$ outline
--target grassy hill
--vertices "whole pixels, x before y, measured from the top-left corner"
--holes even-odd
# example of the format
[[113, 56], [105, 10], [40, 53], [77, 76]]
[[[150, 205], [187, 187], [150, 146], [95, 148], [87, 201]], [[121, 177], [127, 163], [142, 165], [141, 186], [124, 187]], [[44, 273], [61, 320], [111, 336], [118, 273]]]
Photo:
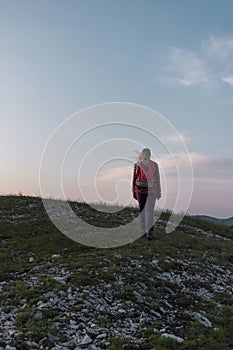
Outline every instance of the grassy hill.
[[233, 229], [233, 217], [232, 217], [225, 219], [220, 219], [213, 217], [205, 215], [199, 215], [195, 217], [198, 219], [199, 219], [214, 223], [222, 225], [227, 225], [225, 226], [232, 227]]
[[[72, 241], [60, 233], [49, 220], [40, 198], [19, 196], [1, 196], [0, 202], [0, 349], [15, 350], [49, 349], [74, 350], [84, 349], [135, 350], [192, 349], [233, 350], [233, 286], [232, 282], [233, 264], [233, 229], [186, 216], [175, 231], [169, 234], [165, 234], [165, 228], [169, 215], [168, 211], [161, 214], [154, 231], [155, 239], [149, 242], [143, 237], [128, 245], [110, 249], [100, 249], [84, 246]], [[126, 222], [133, 213], [137, 215], [137, 208], [125, 208], [118, 214], [112, 214], [111, 222]], [[74, 210], [84, 212], [87, 221], [92, 209], [84, 203], [70, 203]], [[106, 219], [105, 214], [95, 220], [104, 225]]]

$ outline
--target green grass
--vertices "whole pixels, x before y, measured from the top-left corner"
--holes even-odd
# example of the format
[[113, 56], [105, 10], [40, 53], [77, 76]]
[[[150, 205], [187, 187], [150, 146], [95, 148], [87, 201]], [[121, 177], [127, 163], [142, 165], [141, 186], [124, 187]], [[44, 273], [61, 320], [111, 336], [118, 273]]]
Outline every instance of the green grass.
[[[104, 285], [108, 282], [112, 287], [113, 299], [119, 299], [125, 306], [128, 300], [138, 305], [138, 309], [131, 312], [130, 317], [138, 318], [142, 311], [151, 309], [161, 313], [160, 308], [164, 306], [164, 299], [178, 310], [174, 320], [169, 320], [169, 315], [163, 315], [156, 324], [143, 326], [137, 333], [144, 340], [138, 349], [147, 349], [162, 350], [166, 349], [193, 350], [229, 350], [233, 348], [232, 330], [233, 306], [232, 296], [220, 291], [212, 293], [212, 298], [208, 300], [193, 293], [203, 287], [208, 291], [217, 280], [208, 277], [218, 266], [233, 273], [233, 254], [232, 243], [233, 229], [205, 222], [186, 216], [173, 233], [165, 234], [165, 228], [154, 227], [154, 241], [148, 241], [143, 237], [127, 245], [109, 249], [101, 249], [84, 246], [69, 239], [58, 231], [48, 218], [40, 198], [19, 196], [1, 196], [0, 201], [1, 216], [0, 221], [0, 282], [4, 281], [0, 295], [0, 306], [4, 312], [10, 312], [12, 307], [17, 309], [16, 326], [23, 334], [17, 345], [22, 350], [28, 350], [23, 337], [37, 341], [49, 334], [55, 334], [54, 325], [60, 315], [59, 310], [50, 308], [42, 311], [42, 318], [35, 317], [37, 310], [35, 306], [38, 301], [46, 301], [46, 294], [51, 292], [66, 296], [68, 288], [84, 290], [89, 287], [102, 289], [103, 296], [106, 291]], [[132, 220], [131, 214], [138, 215], [136, 208], [120, 208], [119, 213], [111, 214], [111, 220], [104, 213], [100, 215], [86, 204], [71, 202], [71, 207], [81, 209], [83, 219], [101, 227], [114, 227]], [[110, 337], [108, 350], [137, 349], [130, 339], [119, 337]], [[193, 279], [185, 280], [185, 285], [191, 292], [181, 291], [179, 284], [157, 277], [164, 272], [168, 276], [189, 274]], [[196, 311], [196, 309], [206, 313], [213, 324], [213, 328], [207, 328], [184, 311]], [[162, 337], [160, 333], [155, 333], [154, 328], [161, 329], [167, 321], [170, 331], [185, 339], [181, 345], [173, 340]], [[69, 271], [65, 284], [59, 283], [49, 272], [51, 267], [57, 271]], [[108, 327], [111, 320], [103, 313], [98, 317], [99, 327]], [[149, 305], [141, 305], [136, 296], [135, 291], [146, 297]], [[212, 237], [196, 233], [193, 227], [212, 232]], [[83, 308], [81, 298], [71, 311], [75, 313]], [[160, 218], [167, 221], [171, 213], [167, 211], [160, 214]], [[119, 288], [116, 284], [120, 275], [124, 284]], [[118, 316], [114, 322], [121, 322], [125, 318], [124, 314]], [[35, 276], [35, 281], [29, 285], [26, 281]], [[60, 336], [65, 342], [66, 335], [61, 332]], [[59, 258], [53, 258], [53, 254], [59, 254]], [[5, 346], [3, 340], [0, 345]], [[33, 256], [33, 261], [28, 260]], [[219, 271], [219, 277], [223, 272]], [[157, 263], [152, 263], [156, 259]]]

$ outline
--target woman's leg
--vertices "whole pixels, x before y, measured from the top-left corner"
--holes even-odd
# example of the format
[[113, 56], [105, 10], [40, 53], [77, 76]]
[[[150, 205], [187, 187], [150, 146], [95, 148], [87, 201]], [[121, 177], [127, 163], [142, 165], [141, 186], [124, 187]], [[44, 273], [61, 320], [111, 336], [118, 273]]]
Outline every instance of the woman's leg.
[[154, 193], [149, 193], [147, 199], [145, 206], [145, 223], [146, 231], [148, 234], [148, 238], [152, 238], [153, 234], [154, 223], [154, 219], [155, 213], [154, 213], [156, 198], [156, 194]]
[[147, 200], [148, 193], [137, 193], [138, 202], [139, 204], [140, 218], [140, 222], [141, 230], [142, 234], [145, 234], [146, 232], [145, 212], [145, 207]]

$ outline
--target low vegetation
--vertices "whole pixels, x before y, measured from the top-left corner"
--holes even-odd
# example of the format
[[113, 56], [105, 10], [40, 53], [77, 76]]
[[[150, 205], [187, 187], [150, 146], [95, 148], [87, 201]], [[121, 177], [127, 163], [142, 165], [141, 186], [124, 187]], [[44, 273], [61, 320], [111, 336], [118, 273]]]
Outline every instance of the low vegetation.
[[[122, 349], [161, 350], [166, 349], [197, 350], [233, 350], [233, 301], [232, 297], [233, 249], [233, 232], [231, 228], [202, 221], [186, 215], [179, 226], [170, 234], [165, 234], [165, 227], [170, 215], [168, 211], [162, 212], [154, 230], [154, 239], [149, 241], [142, 237], [128, 245], [109, 249], [101, 249], [84, 246], [69, 239], [58, 231], [48, 218], [40, 198], [21, 196], [1, 196], [0, 201], [0, 323], [0, 349], [9, 345], [19, 350], [40, 349], [74, 349], [79, 346], [84, 349], [102, 349], [117, 350]], [[121, 208], [114, 214], [104, 213], [100, 214], [84, 203], [70, 202], [71, 207], [77, 212], [81, 207], [82, 219], [88, 221], [92, 217], [91, 224], [102, 227], [115, 226], [132, 220], [132, 212], [136, 217], [138, 213], [136, 208]]]

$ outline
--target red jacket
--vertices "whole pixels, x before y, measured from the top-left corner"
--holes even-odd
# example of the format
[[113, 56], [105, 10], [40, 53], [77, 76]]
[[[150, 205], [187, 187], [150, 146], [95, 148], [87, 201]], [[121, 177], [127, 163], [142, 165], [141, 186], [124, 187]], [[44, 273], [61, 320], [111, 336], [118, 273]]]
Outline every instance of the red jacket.
[[[152, 171], [152, 179], [148, 179], [150, 180], [148, 182], [152, 181], [154, 185], [150, 188], [143, 188], [139, 187], [136, 185], [136, 181], [140, 179], [138, 178], [143, 176], [145, 180], [145, 176], [143, 169], [143, 166], [141, 166], [137, 164], [134, 165], [133, 177], [132, 184], [132, 191], [138, 193], [156, 193], [156, 198], [160, 199], [161, 195], [160, 177], [158, 165], [155, 161], [149, 160], [149, 164], [148, 165]], [[144, 180], [143, 182], [147, 182], [148, 181]]]

